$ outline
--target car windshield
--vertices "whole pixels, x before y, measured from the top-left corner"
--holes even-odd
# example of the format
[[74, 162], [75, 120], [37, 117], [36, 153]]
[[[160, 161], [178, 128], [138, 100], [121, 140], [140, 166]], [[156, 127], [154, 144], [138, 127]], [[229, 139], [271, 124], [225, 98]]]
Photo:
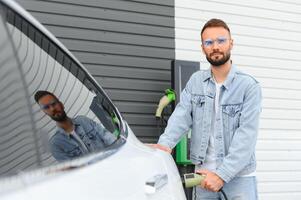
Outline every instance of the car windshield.
[[[1, 19], [0, 24], [0, 122], [0, 177], [10, 176], [23, 171], [54, 165], [59, 162], [74, 159], [92, 152], [104, 151], [115, 145], [123, 131], [122, 119], [110, 100], [94, 80], [78, 62], [45, 34], [34, 26], [15, 11], [0, 2]], [[54, 113], [59, 109], [64, 110], [68, 118], [73, 124], [71, 132], [63, 126], [59, 126], [54, 118], [62, 114], [62, 112]], [[36, 102], [35, 97], [38, 91], [47, 91], [56, 96], [43, 95], [40, 99], [48, 97], [55, 99], [46, 103]], [[52, 114], [49, 110], [53, 110]]]

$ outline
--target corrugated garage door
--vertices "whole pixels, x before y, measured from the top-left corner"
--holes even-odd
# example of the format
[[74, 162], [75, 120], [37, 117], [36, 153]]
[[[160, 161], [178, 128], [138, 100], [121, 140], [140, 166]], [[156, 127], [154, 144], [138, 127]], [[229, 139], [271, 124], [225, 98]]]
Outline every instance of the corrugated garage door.
[[88, 69], [107, 92], [139, 138], [146, 142], [156, 141], [159, 134], [156, 125], [154, 114], [157, 104], [165, 89], [170, 87], [170, 74], [171, 62], [175, 56], [174, 50], [175, 46], [174, 37], [174, 0], [138, 0], [134, 1], [118, 0], [87, 0], [89, 1], [75, 0], [39, 1], [31, 0], [18, 0], [18, 2], [52, 32]]

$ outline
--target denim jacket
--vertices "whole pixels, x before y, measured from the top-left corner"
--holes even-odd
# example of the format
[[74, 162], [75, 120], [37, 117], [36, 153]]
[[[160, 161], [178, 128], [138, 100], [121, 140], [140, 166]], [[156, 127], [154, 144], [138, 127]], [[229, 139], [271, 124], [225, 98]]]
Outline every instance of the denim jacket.
[[[87, 148], [89, 152], [93, 152], [104, 148], [112, 144], [116, 139], [114, 135], [105, 129], [102, 125], [98, 124], [94, 121], [84, 116], [78, 116], [72, 120], [73, 124], [74, 124], [76, 133], [81, 139]], [[60, 161], [73, 159], [81, 156], [85, 154], [81, 146], [77, 140], [69, 134], [65, 132], [62, 128], [58, 127], [56, 133], [51, 137], [49, 141], [51, 153], [56, 160]]]
[[[220, 95], [220, 104], [215, 123], [215, 148], [217, 167], [215, 173], [221, 177], [226, 183], [235, 177], [245, 175], [256, 170], [255, 149], [259, 123], [259, 117], [261, 110], [261, 89], [259, 83], [251, 76], [241, 72], [234, 66], [232, 66], [229, 73], [221, 88]], [[211, 69], [195, 72], [191, 77], [181, 95], [180, 101], [176, 107], [169, 120], [165, 131], [161, 136], [158, 143], [165, 146], [172, 148], [177, 144], [184, 134], [186, 134], [190, 128], [192, 129], [190, 149], [190, 158], [192, 162], [197, 165], [202, 165], [205, 159], [211, 131], [212, 116], [214, 111], [215, 83], [210, 70]]]

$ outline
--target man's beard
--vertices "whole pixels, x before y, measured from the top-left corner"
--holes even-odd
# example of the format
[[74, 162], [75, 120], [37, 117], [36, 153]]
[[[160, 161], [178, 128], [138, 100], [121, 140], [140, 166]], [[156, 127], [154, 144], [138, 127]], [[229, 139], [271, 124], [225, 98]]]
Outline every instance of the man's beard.
[[[210, 58], [212, 57], [209, 55], [210, 56], [206, 55], [206, 57], [207, 61], [213, 66], [217, 66], [217, 67], [222, 65], [226, 63], [230, 58], [231, 54], [230, 52], [225, 53], [227, 54], [220, 53], [223, 55], [222, 58], [214, 60]], [[219, 53], [221, 52], [214, 52], [211, 54]]]
[[62, 122], [67, 120], [68, 118], [64, 110], [62, 113], [62, 114], [55, 116], [50, 116], [54, 121], [58, 122]]

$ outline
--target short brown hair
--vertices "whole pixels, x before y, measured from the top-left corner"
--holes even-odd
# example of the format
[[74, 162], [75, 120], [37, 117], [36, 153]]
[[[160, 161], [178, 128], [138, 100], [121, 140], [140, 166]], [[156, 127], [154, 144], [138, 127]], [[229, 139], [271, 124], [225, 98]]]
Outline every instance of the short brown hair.
[[215, 27], [223, 27], [225, 29], [231, 34], [230, 30], [228, 26], [223, 20], [214, 18], [212, 19], [211, 19], [208, 21], [206, 23], [203, 27], [201, 31], [201, 36], [202, 34], [206, 28]]
[[53, 97], [57, 100], [59, 99], [52, 93], [48, 91], [39, 90], [41, 91], [37, 91], [34, 96], [35, 101], [38, 103], [41, 98], [47, 95], [49, 95]]

